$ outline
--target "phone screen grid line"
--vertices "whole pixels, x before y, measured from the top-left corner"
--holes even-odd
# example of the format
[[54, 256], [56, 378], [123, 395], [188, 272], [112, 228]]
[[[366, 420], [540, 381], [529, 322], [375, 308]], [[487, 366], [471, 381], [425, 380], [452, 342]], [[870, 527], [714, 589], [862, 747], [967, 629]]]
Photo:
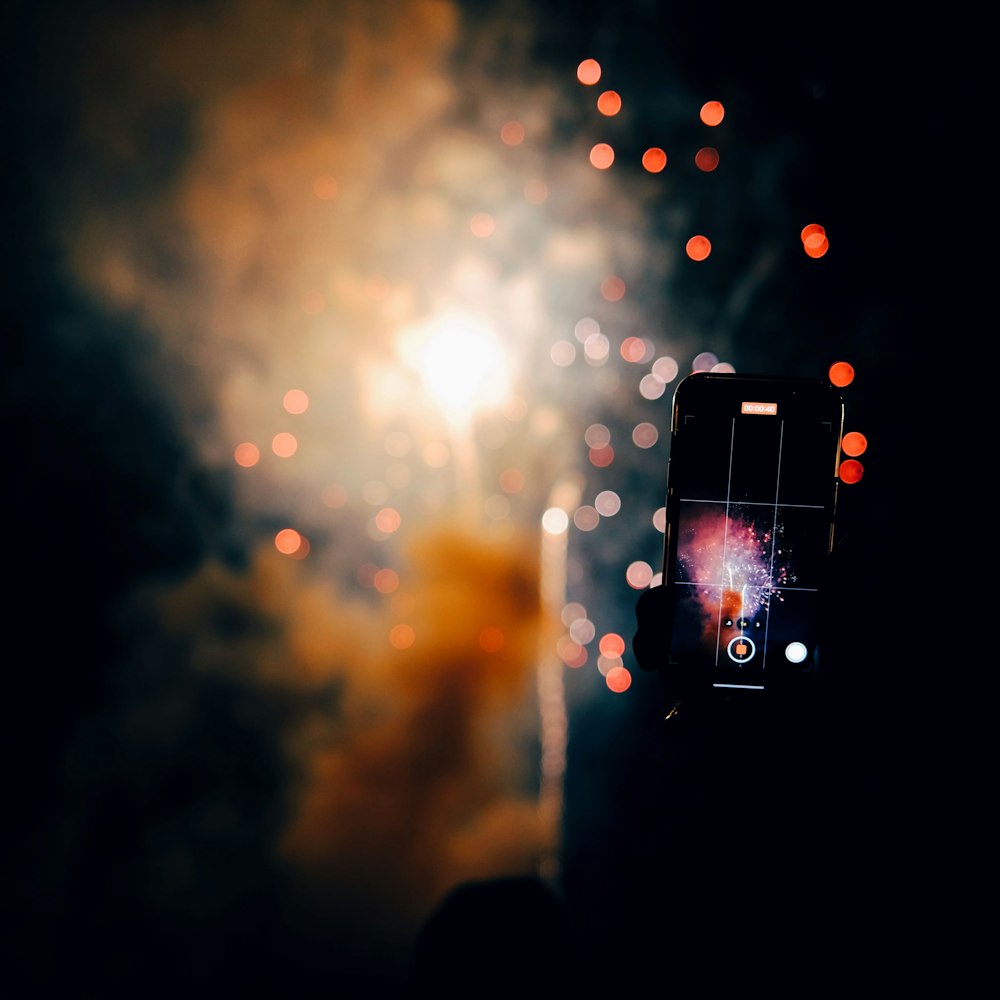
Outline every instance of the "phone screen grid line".
[[[759, 507], [770, 508], [774, 506], [781, 510], [790, 509], [821, 510], [825, 508], [823, 504], [811, 504], [780, 502], [776, 505], [771, 502], [753, 501], [742, 501], [741, 506], [748, 508]], [[679, 503], [702, 504], [727, 504], [726, 497], [715, 498], [678, 496], [675, 502]]]
[[[775, 555], [777, 547], [776, 541], [779, 529], [779, 503], [784, 437], [785, 423], [783, 419], [779, 426], [779, 431], [776, 474], [775, 475], [774, 498], [771, 531], [772, 542], [768, 568], [769, 593], [768, 598], [768, 612], [770, 612], [770, 605], [774, 592], [774, 585]], [[770, 613], [765, 614], [764, 637], [761, 664], [761, 669], [765, 669], [767, 665], [768, 640], [771, 621]]]
[[[732, 418], [731, 423], [725, 505], [725, 528], [723, 538], [723, 568], [725, 564], [725, 553], [728, 546], [730, 517], [730, 500], [732, 489], [732, 474], [736, 427], [736, 421]], [[716, 618], [716, 636], [714, 656], [714, 666], [718, 668], [722, 638], [722, 630], [724, 591], [720, 586], [719, 591], [719, 599]]]

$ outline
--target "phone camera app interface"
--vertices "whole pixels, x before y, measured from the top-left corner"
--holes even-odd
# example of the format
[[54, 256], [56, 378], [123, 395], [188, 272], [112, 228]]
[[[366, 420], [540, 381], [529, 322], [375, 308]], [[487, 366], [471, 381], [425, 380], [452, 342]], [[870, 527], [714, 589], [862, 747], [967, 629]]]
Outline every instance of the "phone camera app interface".
[[735, 415], [686, 414], [676, 442], [681, 454], [674, 466], [685, 471], [681, 481], [671, 485], [677, 511], [672, 642], [672, 661], [714, 667], [715, 683], [721, 686], [764, 688], [767, 667], [807, 666], [814, 653], [819, 579], [824, 560], [830, 513], [824, 502], [832, 480], [832, 421], [789, 419], [779, 404], [744, 404]]

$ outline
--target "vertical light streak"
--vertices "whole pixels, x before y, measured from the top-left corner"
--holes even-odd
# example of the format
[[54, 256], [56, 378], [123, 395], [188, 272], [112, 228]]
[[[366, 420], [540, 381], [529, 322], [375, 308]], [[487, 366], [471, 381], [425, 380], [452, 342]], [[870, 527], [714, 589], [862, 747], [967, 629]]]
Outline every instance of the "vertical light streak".
[[563, 677], [564, 665], [557, 653], [556, 643], [561, 621], [561, 613], [566, 601], [568, 529], [574, 511], [580, 502], [581, 485], [577, 477], [568, 477], [559, 481], [550, 492], [548, 509], [566, 511], [566, 519], [544, 519], [541, 543], [540, 576], [540, 595], [544, 619], [541, 631], [537, 673], [541, 743], [539, 814], [544, 843], [549, 853], [543, 853], [540, 864], [540, 876], [554, 883], [560, 876], [561, 833], [564, 779], [568, 738], [568, 724]]
[[451, 449], [458, 515], [462, 523], [474, 530], [479, 529], [483, 506], [483, 498], [479, 480], [479, 463], [473, 428], [469, 419], [449, 414], [446, 420], [449, 432], [449, 444]]

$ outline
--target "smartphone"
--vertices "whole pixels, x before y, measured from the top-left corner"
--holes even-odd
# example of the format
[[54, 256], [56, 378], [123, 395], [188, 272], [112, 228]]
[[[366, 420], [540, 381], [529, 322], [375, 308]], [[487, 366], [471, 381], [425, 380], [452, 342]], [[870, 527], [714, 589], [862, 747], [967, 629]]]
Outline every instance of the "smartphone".
[[833, 546], [844, 406], [837, 388], [822, 379], [697, 372], [686, 376], [676, 387], [673, 398], [667, 483], [663, 573], [669, 642], [668, 667], [688, 689], [752, 696], [784, 688], [818, 674], [824, 631], [824, 593]]

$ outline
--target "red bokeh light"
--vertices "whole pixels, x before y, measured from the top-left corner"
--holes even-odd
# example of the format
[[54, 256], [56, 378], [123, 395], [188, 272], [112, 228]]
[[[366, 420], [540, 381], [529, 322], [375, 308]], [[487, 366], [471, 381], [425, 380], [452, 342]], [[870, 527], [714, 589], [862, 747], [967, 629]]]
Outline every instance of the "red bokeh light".
[[844, 387], [850, 384], [853, 380], [855, 375], [855, 370], [848, 362], [840, 361], [832, 364], [828, 372], [828, 376], [832, 384], [839, 387]]
[[839, 473], [841, 482], [848, 484], [853, 484], [861, 481], [864, 473], [863, 464], [855, 459], [847, 459], [841, 463]]

